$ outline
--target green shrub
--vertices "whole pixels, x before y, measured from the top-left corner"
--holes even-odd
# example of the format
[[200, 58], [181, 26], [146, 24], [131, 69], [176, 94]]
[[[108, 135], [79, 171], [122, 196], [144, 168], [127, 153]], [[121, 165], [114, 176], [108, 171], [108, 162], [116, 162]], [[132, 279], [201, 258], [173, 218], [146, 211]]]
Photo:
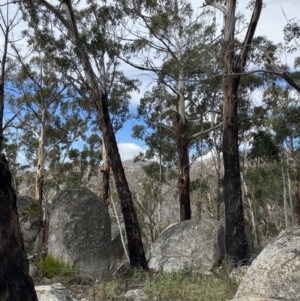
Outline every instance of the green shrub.
[[76, 275], [79, 273], [78, 269], [73, 268], [67, 263], [62, 262], [59, 260], [50, 255], [48, 255], [40, 261], [40, 266], [43, 276], [52, 279], [52, 278], [61, 277], [72, 277]]

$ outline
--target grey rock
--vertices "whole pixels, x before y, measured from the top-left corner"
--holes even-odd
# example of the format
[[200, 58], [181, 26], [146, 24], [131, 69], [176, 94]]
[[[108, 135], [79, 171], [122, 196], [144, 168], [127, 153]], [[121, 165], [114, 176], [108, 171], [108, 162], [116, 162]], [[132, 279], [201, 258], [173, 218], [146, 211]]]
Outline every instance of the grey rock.
[[249, 268], [248, 266], [239, 266], [241, 267], [233, 268], [232, 270], [229, 274], [229, 276], [230, 278], [235, 280], [238, 283], [240, 283], [243, 279]]
[[100, 278], [108, 272], [109, 267], [110, 249], [111, 237], [110, 218], [106, 207], [96, 195], [89, 190], [83, 188], [61, 191], [53, 200], [50, 214], [48, 244], [48, 254], [61, 261], [70, 264], [71, 267], [76, 267], [90, 275]]
[[224, 255], [224, 229], [222, 225], [219, 221], [207, 219], [209, 220], [188, 220], [174, 225], [163, 232], [151, 246], [150, 255], [149, 268], [155, 270], [162, 270], [165, 272], [170, 272], [185, 269], [192, 270], [196, 269], [203, 272], [210, 271], [221, 262]]
[[126, 292], [124, 296], [125, 301], [126, 300], [135, 301], [140, 301], [147, 300], [147, 296], [146, 295], [143, 291], [144, 290], [138, 289], [134, 289], [136, 290], [131, 290]]
[[34, 264], [33, 263], [29, 263], [29, 274], [31, 277], [35, 277], [35, 275], [36, 275], [38, 271], [38, 267]]
[[253, 262], [243, 279], [234, 298], [235, 301], [246, 301], [259, 300], [263, 301], [268, 300], [284, 300], [291, 301], [300, 300], [300, 289], [299, 285], [300, 281], [300, 227], [296, 226], [282, 231], [277, 238], [263, 249], [263, 250]]
[[58, 283], [50, 285], [48, 285], [36, 286], [35, 288], [37, 295], [39, 301], [77, 301], [76, 299], [71, 297], [68, 291], [62, 284]]
[[17, 207], [19, 216], [19, 220], [22, 233], [24, 242], [25, 250], [28, 255], [32, 253], [34, 249], [36, 240], [41, 228], [42, 224], [42, 209], [37, 203], [34, 199], [29, 196], [17, 196]]

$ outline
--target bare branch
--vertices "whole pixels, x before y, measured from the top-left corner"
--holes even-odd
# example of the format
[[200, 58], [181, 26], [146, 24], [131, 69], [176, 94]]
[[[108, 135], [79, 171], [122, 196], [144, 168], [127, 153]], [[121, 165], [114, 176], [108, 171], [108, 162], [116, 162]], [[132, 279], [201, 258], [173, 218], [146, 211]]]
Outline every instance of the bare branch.
[[189, 141], [192, 141], [199, 137], [212, 131], [222, 126], [223, 124], [223, 122], [222, 122], [217, 125], [213, 126], [208, 129], [200, 131], [201, 132], [196, 133], [193, 135], [192, 135], [189, 137], [188, 138]]
[[149, 123], [157, 127], [160, 127], [165, 129], [172, 133], [174, 135], [175, 135], [175, 131], [171, 128], [165, 125], [161, 124], [148, 121]]

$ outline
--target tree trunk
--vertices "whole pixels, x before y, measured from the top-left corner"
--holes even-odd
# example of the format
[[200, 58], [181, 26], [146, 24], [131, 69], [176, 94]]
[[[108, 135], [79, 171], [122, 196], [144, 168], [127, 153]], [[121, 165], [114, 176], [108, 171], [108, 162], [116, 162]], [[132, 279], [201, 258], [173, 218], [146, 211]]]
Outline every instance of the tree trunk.
[[35, 133], [38, 138], [38, 145], [37, 164], [36, 175], [35, 196], [36, 201], [41, 207], [43, 204], [43, 185], [44, 181], [43, 180], [44, 160], [44, 143], [45, 135], [44, 130], [45, 112], [42, 112], [42, 122], [41, 131], [39, 135]]
[[102, 149], [102, 157], [103, 163], [101, 168], [102, 178], [102, 186], [101, 188], [102, 200], [107, 208], [109, 204], [109, 189], [110, 171], [110, 166], [109, 159], [107, 155], [106, 149], [103, 142]]
[[224, 169], [224, 191], [225, 213], [225, 220], [226, 236], [225, 241], [227, 257], [235, 263], [245, 263], [249, 257], [249, 248], [246, 238], [244, 220], [244, 215], [242, 199], [240, 175], [240, 170], [238, 144], [238, 126], [237, 103], [237, 93], [239, 82], [239, 78], [231, 76], [224, 76], [223, 83], [223, 92], [224, 96], [223, 103], [223, 147]]
[[296, 171], [295, 186], [295, 208], [297, 219], [298, 225], [300, 225], [300, 182], [299, 175], [298, 171]]
[[291, 212], [291, 225], [294, 226], [295, 224], [295, 211], [293, 202], [292, 191], [292, 187], [291, 183], [290, 174], [289, 170], [287, 170], [287, 177], [288, 185], [289, 197], [289, 201]]
[[222, 54], [223, 82], [223, 141], [224, 175], [224, 191], [226, 236], [225, 241], [227, 257], [236, 265], [240, 263], [245, 264], [249, 258], [249, 249], [245, 234], [244, 215], [241, 189], [240, 170], [238, 144], [238, 116], [237, 112], [238, 90], [240, 79], [240, 75], [244, 70], [248, 55], [262, 8], [262, 0], [256, 0], [250, 23], [243, 43], [239, 55], [236, 55], [235, 38], [235, 20], [236, 0], [227, 0], [224, 15], [224, 33]]
[[10, 26], [6, 26], [4, 34], [3, 53], [2, 57], [0, 61], [1, 65], [0, 66], [1, 70], [0, 81], [0, 152], [2, 151], [3, 147], [3, 142], [4, 138], [3, 133], [3, 126], [4, 106], [4, 89], [6, 72], [5, 68], [7, 56], [8, 44], [8, 35], [10, 30]]
[[190, 194], [189, 192], [190, 186], [190, 179], [188, 145], [188, 140], [186, 136], [185, 126], [181, 125], [179, 130], [177, 143], [179, 160], [179, 177], [178, 181], [179, 189], [179, 193], [180, 215], [180, 221], [183, 221], [191, 219]]
[[44, 254], [47, 254], [47, 250], [48, 224], [46, 207], [47, 203], [43, 199], [44, 179], [43, 170], [44, 172], [45, 153], [45, 149], [44, 145], [45, 139], [45, 135], [46, 113], [46, 109], [42, 108], [41, 111], [41, 130], [39, 134], [34, 132], [38, 139], [38, 148], [36, 173], [35, 194], [35, 199], [38, 205], [41, 206], [43, 213], [43, 219], [40, 234], [41, 243], [40, 246], [41, 247], [40, 251], [44, 252]]
[[3, 147], [3, 142], [4, 138], [3, 133], [3, 123], [4, 105], [4, 75], [1, 74], [0, 85], [0, 152], [2, 151]]
[[11, 184], [11, 176], [5, 156], [0, 153], [0, 301], [38, 301], [33, 282], [29, 274], [29, 267], [25, 251], [24, 246], [16, 205], [16, 196]]
[[103, 94], [101, 100], [94, 99], [93, 104], [97, 111], [98, 120], [103, 137], [104, 143], [114, 176], [116, 186], [121, 203], [121, 207], [126, 230], [130, 262], [131, 265], [138, 268], [148, 269], [147, 261], [145, 256], [136, 212], [134, 207], [131, 193], [125, 175], [115, 136], [108, 111], [108, 106], [107, 95]]

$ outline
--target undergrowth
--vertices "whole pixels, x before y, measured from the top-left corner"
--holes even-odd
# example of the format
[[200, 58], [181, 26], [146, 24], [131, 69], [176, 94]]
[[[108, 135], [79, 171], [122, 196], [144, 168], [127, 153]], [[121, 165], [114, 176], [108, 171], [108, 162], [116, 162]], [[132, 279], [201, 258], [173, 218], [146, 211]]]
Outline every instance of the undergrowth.
[[119, 301], [124, 300], [124, 294], [129, 290], [142, 289], [149, 301], [180, 301], [184, 300], [189, 301], [219, 301], [232, 299], [238, 287], [238, 283], [229, 277], [226, 268], [221, 268], [209, 275], [204, 275], [200, 273], [193, 273], [188, 271], [184, 271], [169, 273], [164, 273], [160, 272], [156, 273], [137, 271], [130, 277], [114, 277], [103, 280], [93, 288], [93, 292], [89, 294], [94, 297], [88, 300], [99, 301]]
[[59, 260], [50, 255], [45, 256], [47, 257], [41, 259], [40, 262], [40, 268], [42, 273], [44, 277], [51, 279], [58, 277], [62, 277], [66, 278], [76, 276], [74, 275], [78, 274], [78, 270], [74, 268], [71, 267], [70, 264], [62, 262]]
[[67, 264], [59, 261], [50, 256], [48, 256], [40, 261], [40, 268], [42, 276], [51, 279], [51, 283], [60, 282], [71, 290], [75, 298], [80, 292], [80, 296], [90, 301], [123, 301], [125, 293], [130, 290], [141, 289], [148, 298], [144, 300], [153, 301], [222, 301], [232, 299], [237, 290], [238, 284], [235, 280], [229, 277], [228, 265], [224, 264], [209, 275], [187, 271], [183, 271], [168, 273], [156, 272], [156, 273], [138, 270], [128, 276], [107, 276], [99, 281], [85, 276], [76, 269], [72, 268]]

